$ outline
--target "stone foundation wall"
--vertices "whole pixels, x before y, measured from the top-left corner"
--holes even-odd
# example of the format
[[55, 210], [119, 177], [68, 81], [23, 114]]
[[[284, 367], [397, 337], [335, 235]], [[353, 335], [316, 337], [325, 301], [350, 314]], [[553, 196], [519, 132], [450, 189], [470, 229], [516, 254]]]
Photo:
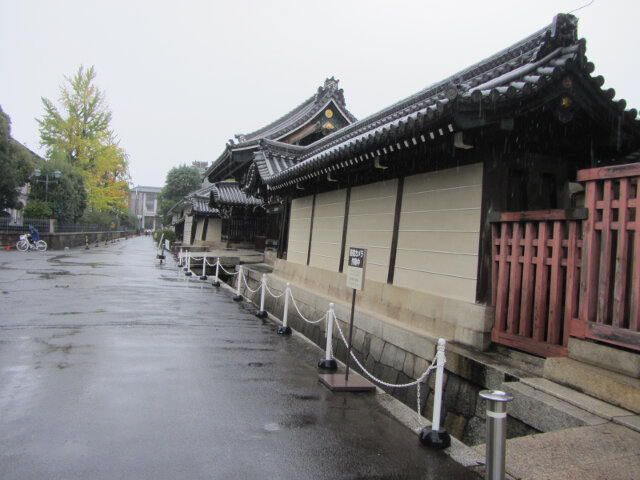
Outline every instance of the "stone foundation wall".
[[[502, 387], [503, 382], [517, 380], [487, 355], [455, 342], [447, 343], [444, 391], [441, 423], [453, 436], [470, 445], [484, 443], [485, 429], [485, 405], [477, 393], [484, 389], [496, 389]], [[408, 383], [421, 376], [434, 357], [437, 338], [426, 335], [398, 322], [359, 310], [357, 299], [353, 338], [353, 351], [369, 372], [385, 382], [395, 384]], [[325, 296], [309, 288], [301, 288], [291, 285], [292, 293], [302, 314], [310, 320], [316, 320], [326, 313], [330, 302], [335, 302], [335, 312], [345, 337], [348, 336], [348, 324], [350, 313], [350, 302]], [[324, 349], [326, 342], [326, 322], [314, 325], [302, 321], [291, 301], [289, 305], [288, 325]], [[417, 400], [416, 387], [403, 388], [383, 388], [389, 393], [415, 410]], [[421, 399], [423, 415], [430, 419], [433, 405], [434, 372], [422, 390]], [[539, 432], [513, 418], [509, 417], [508, 426], [508, 436], [512, 437]], [[283, 297], [276, 299], [266, 294], [265, 309], [277, 318], [282, 319], [284, 305]], [[334, 326], [333, 349], [334, 357], [345, 362], [347, 350]], [[286, 286], [286, 279], [271, 275], [268, 279], [269, 288], [276, 294], [280, 294]], [[253, 271], [245, 264], [245, 275], [251, 288], [258, 288], [263, 272]], [[260, 302], [260, 293], [251, 294], [244, 288], [241, 293], [258, 306]]]
[[[86, 245], [87, 236], [91, 248], [97, 243], [114, 240], [125, 236], [124, 232], [115, 231], [105, 232], [51, 233], [40, 233], [40, 238], [48, 243], [48, 250], [61, 250], [67, 247], [71, 248]], [[20, 234], [0, 234], [0, 246], [5, 247], [15, 248], [16, 244], [19, 239]]]

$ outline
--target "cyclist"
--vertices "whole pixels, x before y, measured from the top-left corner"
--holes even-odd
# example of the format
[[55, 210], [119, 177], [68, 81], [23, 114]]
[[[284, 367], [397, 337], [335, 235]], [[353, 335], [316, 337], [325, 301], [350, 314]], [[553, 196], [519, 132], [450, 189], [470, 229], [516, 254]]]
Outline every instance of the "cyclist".
[[29, 232], [29, 234], [27, 234], [27, 238], [31, 244], [35, 246], [35, 245], [39, 240], [39, 233], [37, 229], [31, 225], [28, 226]]

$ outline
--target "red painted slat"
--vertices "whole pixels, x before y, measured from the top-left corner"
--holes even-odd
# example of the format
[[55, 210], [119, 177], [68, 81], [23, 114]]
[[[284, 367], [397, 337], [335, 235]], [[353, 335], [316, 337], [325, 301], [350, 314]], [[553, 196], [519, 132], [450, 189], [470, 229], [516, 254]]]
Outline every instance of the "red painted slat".
[[509, 224], [503, 222], [501, 225], [500, 239], [501, 239], [499, 256], [498, 277], [498, 289], [496, 303], [496, 319], [494, 328], [501, 332], [505, 330], [507, 301], [508, 297], [508, 279], [509, 281], [508, 270], [509, 266], [507, 261]]
[[629, 233], [627, 229], [627, 224], [629, 217], [628, 199], [629, 195], [629, 179], [620, 179], [618, 210], [618, 220], [619, 225], [618, 234], [618, 245], [616, 259], [614, 289], [614, 296], [612, 325], [617, 328], [624, 327], [625, 324], [628, 277], [629, 253]]
[[507, 320], [507, 331], [511, 333], [517, 333], [520, 308], [520, 302], [522, 282], [522, 265], [520, 262], [521, 251], [522, 227], [521, 223], [514, 223], [512, 230], [511, 263], [510, 267], [509, 294]]
[[598, 262], [600, 249], [600, 245], [598, 232], [595, 230], [594, 225], [597, 220], [597, 215], [595, 204], [597, 200], [598, 188], [597, 181], [587, 182], [585, 202], [589, 212], [588, 218], [583, 224], [583, 233], [582, 264], [580, 288], [580, 319], [584, 322], [594, 322], [596, 317], [597, 295], [597, 287], [599, 268]]
[[612, 180], [605, 180], [603, 188], [602, 223], [600, 250], [600, 271], [598, 285], [598, 305], [597, 309], [598, 313], [596, 321], [603, 324], [610, 324], [610, 299], [611, 273], [611, 262], [613, 246], [612, 237], [611, 222], [613, 217], [612, 212], [611, 205], [613, 194], [613, 184]]
[[577, 180], [581, 182], [586, 182], [600, 180], [636, 176], [640, 176], [640, 163], [633, 163], [635, 164], [630, 164], [607, 167], [603, 167], [578, 171], [577, 176]]
[[561, 266], [561, 260], [563, 256], [562, 241], [564, 237], [564, 228], [562, 222], [554, 222], [553, 231], [551, 258], [551, 274], [549, 296], [549, 311], [547, 333], [547, 343], [556, 345], [561, 343], [562, 321], [562, 296], [564, 284], [564, 272]]
[[568, 346], [568, 338], [571, 330], [570, 326], [573, 318], [577, 317], [578, 311], [579, 280], [578, 263], [578, 243], [577, 239], [578, 233], [578, 223], [574, 221], [569, 223], [569, 229], [567, 247], [566, 287], [565, 300], [564, 325], [563, 339], [562, 344]]
[[497, 245], [500, 228], [499, 224], [492, 224], [492, 251], [491, 255], [492, 263], [492, 291], [491, 304], [494, 308], [496, 305], [497, 296], [498, 262], [498, 249]]
[[525, 224], [525, 233], [524, 242], [522, 286], [523, 290], [521, 298], [520, 318], [519, 327], [519, 335], [530, 338], [531, 334], [532, 317], [534, 292], [534, 267], [533, 263], [534, 255], [534, 251], [533, 242], [535, 234], [535, 226], [531, 221]]
[[533, 323], [533, 338], [540, 341], [544, 341], [548, 314], [547, 310], [548, 278], [548, 266], [546, 265], [547, 253], [548, 226], [546, 222], [540, 222], [538, 230], [538, 246], [535, 261], [536, 266], [535, 271], [536, 278], [535, 283], [535, 293]]
[[[629, 327], [631, 331], [640, 332], [640, 228], [636, 228], [634, 235], [633, 267], [632, 274], [632, 298], [630, 323]], [[636, 195], [634, 200], [636, 219], [635, 224], [640, 225], [640, 183], [636, 187]]]

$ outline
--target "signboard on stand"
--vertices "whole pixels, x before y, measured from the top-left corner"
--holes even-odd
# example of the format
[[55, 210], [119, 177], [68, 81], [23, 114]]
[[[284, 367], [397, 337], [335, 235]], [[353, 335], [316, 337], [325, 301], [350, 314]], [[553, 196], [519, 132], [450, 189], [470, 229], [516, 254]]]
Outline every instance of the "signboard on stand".
[[346, 286], [355, 290], [363, 290], [364, 284], [366, 265], [366, 260], [367, 250], [363, 248], [350, 247], [348, 252], [349, 256], [348, 258]]
[[348, 254], [348, 260], [346, 272], [346, 286], [353, 289], [348, 342], [344, 376], [340, 374], [323, 374], [319, 376], [319, 381], [333, 391], [375, 391], [375, 386], [370, 382], [361, 376], [356, 374], [349, 377], [352, 343], [354, 316], [356, 297], [356, 292], [363, 290], [365, 277], [367, 250], [363, 248], [353, 247], [349, 247]]

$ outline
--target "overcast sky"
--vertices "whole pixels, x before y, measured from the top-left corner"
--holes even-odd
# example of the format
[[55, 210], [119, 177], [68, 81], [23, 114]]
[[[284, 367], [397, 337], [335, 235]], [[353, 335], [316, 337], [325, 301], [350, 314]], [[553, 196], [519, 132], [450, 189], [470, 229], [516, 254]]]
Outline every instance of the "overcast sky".
[[[129, 156], [132, 185], [163, 186], [169, 168], [195, 160], [211, 162], [221, 154], [227, 140], [235, 134], [251, 132], [281, 116], [315, 93], [327, 77], [336, 76], [345, 94], [348, 110], [361, 119], [505, 48], [550, 23], [556, 13], [572, 11], [590, 0], [481, 1], [389, 0], [327, 0], [323, 2], [248, 0], [151, 0], [0, 0], [0, 105], [12, 120], [12, 136], [40, 154], [37, 118], [43, 115], [41, 96], [57, 101], [64, 76], [72, 76], [80, 65], [96, 67], [98, 87], [104, 91], [113, 115], [112, 127]], [[598, 0], [577, 12], [580, 37], [587, 38], [587, 56], [618, 97], [626, 99], [629, 107], [640, 108], [639, 24], [640, 0]]]

